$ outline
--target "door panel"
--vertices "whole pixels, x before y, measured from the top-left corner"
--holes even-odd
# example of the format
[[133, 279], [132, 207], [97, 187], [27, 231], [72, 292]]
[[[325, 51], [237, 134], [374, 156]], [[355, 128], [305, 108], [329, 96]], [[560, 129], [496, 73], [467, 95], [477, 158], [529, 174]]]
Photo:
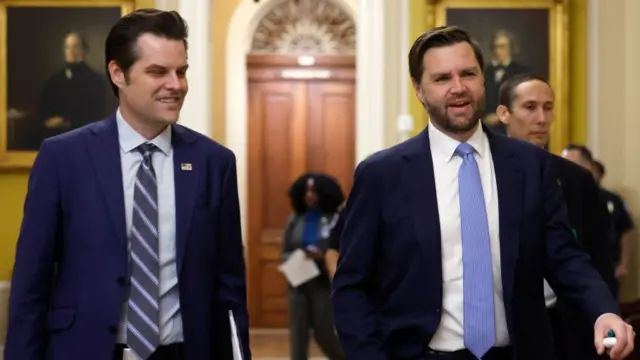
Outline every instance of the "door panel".
[[249, 89], [250, 110], [249, 115], [249, 199], [249, 252], [250, 306], [252, 323], [262, 326], [282, 327], [286, 325], [287, 306], [283, 294], [286, 294], [286, 281], [277, 270], [281, 257], [282, 229], [290, 210], [289, 200], [286, 195], [291, 182], [291, 174], [297, 173], [304, 169], [303, 158], [296, 155], [295, 147], [301, 145], [294, 135], [303, 118], [303, 114], [300, 110], [305, 101], [301, 89], [305, 84], [292, 82], [281, 82], [251, 83]]
[[[264, 73], [276, 73], [263, 66], [252, 73], [259, 74], [249, 81], [249, 112], [248, 145], [249, 157], [248, 180], [248, 260], [249, 304], [251, 325], [255, 327], [288, 327], [287, 298], [287, 284], [285, 278], [277, 269], [281, 262], [282, 232], [291, 208], [287, 193], [290, 185], [298, 176], [309, 171], [328, 173], [336, 177], [346, 192], [351, 188], [355, 156], [354, 96], [355, 87], [353, 79], [325, 80], [281, 80], [264, 77]], [[344, 76], [345, 70], [341, 69], [340, 75]]]
[[327, 173], [336, 177], [345, 192], [350, 190], [353, 176], [355, 151], [355, 126], [354, 122], [355, 112], [354, 106], [355, 86], [354, 82], [309, 82], [308, 87], [308, 102], [309, 110], [308, 119], [309, 129], [308, 133], [307, 162], [308, 171], [321, 172]]

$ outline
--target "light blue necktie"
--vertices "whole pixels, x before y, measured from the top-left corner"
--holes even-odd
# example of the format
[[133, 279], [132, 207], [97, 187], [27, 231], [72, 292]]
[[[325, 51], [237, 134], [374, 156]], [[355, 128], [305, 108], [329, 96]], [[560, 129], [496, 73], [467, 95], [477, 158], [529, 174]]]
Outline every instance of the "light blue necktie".
[[458, 175], [462, 239], [463, 265], [464, 338], [466, 348], [478, 358], [482, 357], [495, 343], [494, 296], [489, 231], [484, 198], [479, 170], [474, 157], [474, 148], [466, 143], [461, 143], [456, 150], [456, 154], [463, 159]]

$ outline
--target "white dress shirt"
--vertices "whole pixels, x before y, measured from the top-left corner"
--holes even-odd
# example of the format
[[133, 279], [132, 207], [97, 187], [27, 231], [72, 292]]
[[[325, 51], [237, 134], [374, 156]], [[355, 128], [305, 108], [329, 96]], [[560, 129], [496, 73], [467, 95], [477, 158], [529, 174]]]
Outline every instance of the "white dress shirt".
[[[461, 225], [458, 180], [458, 173], [463, 159], [454, 153], [460, 143], [446, 135], [432, 124], [428, 128], [428, 133], [433, 164], [441, 234], [443, 297], [441, 322], [429, 345], [432, 349], [442, 351], [453, 351], [464, 349], [463, 324], [463, 266]], [[479, 167], [488, 220], [494, 292], [496, 347], [509, 345], [509, 338], [503, 299], [499, 235], [499, 202], [494, 167], [489, 142], [481, 126], [479, 126], [468, 142], [476, 151], [474, 155]]]
[[[136, 175], [142, 160], [142, 154], [135, 149], [140, 145], [149, 141], [160, 149], [152, 154], [152, 162], [157, 178], [158, 222], [160, 274], [160, 301], [159, 305], [160, 319], [160, 340], [163, 345], [184, 341], [180, 311], [176, 257], [176, 219], [173, 152], [171, 141], [171, 127], [169, 126], [153, 140], [148, 141], [131, 127], [123, 118], [118, 108], [116, 116], [120, 148], [125, 206], [127, 239], [129, 236], [132, 224], [133, 201]], [[127, 297], [124, 302], [117, 339], [117, 343], [126, 344], [127, 330]], [[130, 251], [130, 242], [127, 249]]]

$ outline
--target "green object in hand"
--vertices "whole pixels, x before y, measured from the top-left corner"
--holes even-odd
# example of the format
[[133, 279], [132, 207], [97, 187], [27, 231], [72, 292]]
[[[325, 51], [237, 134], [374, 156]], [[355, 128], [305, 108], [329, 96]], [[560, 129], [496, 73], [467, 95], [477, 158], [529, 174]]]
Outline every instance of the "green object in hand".
[[607, 336], [609, 337], [613, 337], [611, 338], [615, 337], [615, 332], [613, 330], [609, 330]]

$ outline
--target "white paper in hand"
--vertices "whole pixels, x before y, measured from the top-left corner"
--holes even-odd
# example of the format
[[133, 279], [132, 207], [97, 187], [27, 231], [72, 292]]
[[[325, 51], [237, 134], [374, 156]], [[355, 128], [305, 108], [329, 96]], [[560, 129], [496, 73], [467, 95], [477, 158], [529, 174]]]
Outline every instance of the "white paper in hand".
[[237, 328], [233, 314], [234, 313], [229, 309], [229, 318], [231, 333], [231, 340], [233, 355], [233, 360], [243, 360], [241, 346], [239, 336], [238, 338]]
[[314, 260], [307, 257], [304, 251], [300, 249], [298, 249], [291, 253], [288, 259], [278, 267], [279, 271], [283, 273], [292, 287], [297, 287], [320, 275], [320, 272]]

